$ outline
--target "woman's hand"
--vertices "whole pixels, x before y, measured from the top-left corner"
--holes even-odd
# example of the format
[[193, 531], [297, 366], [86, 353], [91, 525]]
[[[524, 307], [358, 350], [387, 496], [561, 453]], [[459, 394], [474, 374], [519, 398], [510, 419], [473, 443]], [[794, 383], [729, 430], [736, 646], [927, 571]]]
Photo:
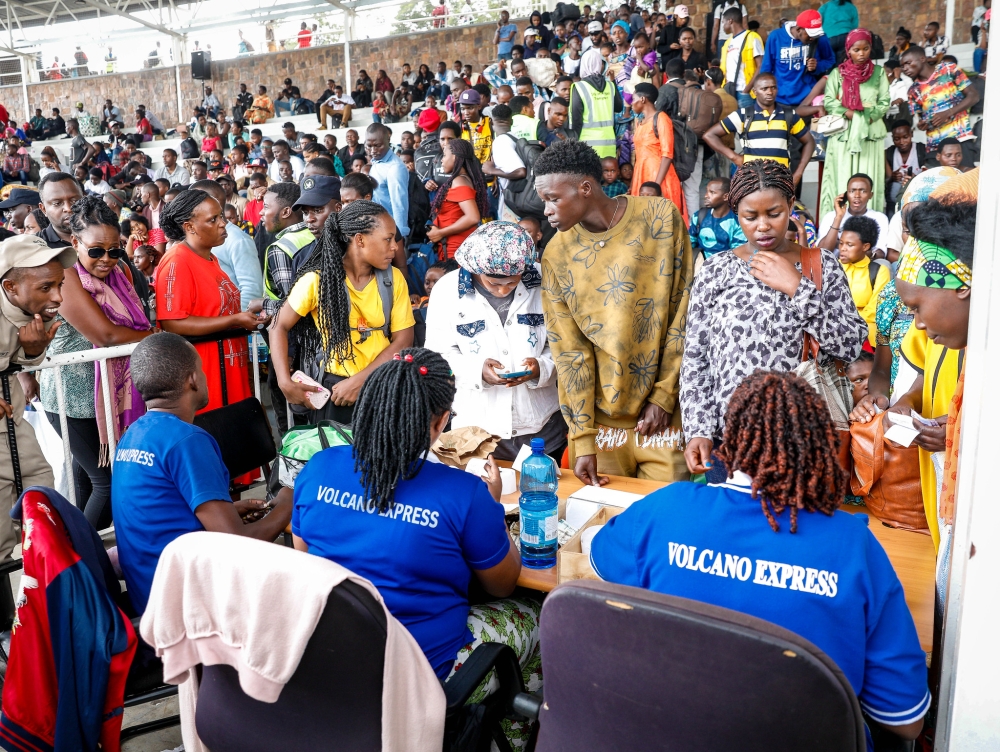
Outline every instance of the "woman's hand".
[[[916, 445], [928, 452], [940, 452], [945, 450], [945, 445], [946, 429], [948, 418], [947, 416], [942, 416], [933, 420], [937, 424], [933, 426], [922, 426], [914, 441]], [[915, 421], [915, 425], [921, 425], [919, 422]]]
[[798, 271], [790, 260], [781, 255], [768, 251], [761, 251], [751, 257], [750, 264], [752, 275], [766, 285], [791, 297], [795, 294], [803, 275]]
[[489, 454], [484, 469], [484, 474], [479, 477], [487, 484], [491, 495], [495, 501], [499, 502], [502, 494], [502, 480], [500, 470], [495, 461], [493, 454]]
[[482, 372], [482, 381], [486, 384], [490, 386], [506, 385], [507, 380], [500, 378], [497, 374], [497, 370], [505, 370], [505, 366], [498, 361], [489, 358], [484, 361]]
[[852, 120], [855, 114], [855, 111], [849, 109], [844, 112], [843, 117], [848, 121]]
[[[522, 365], [530, 371], [530, 373], [522, 377], [515, 379], [501, 379], [500, 381], [509, 388], [512, 388], [533, 380], [537, 380], [540, 376], [540, 368], [537, 360], [533, 358], [527, 358], [522, 361]], [[525, 370], [523, 368], [514, 370]]]
[[888, 398], [882, 395], [877, 395], [867, 394], [859, 401], [850, 414], [849, 418], [851, 422], [856, 422], [864, 424], [868, 423], [878, 415], [880, 411], [885, 411], [889, 406]]
[[694, 474], [706, 473], [713, 466], [712, 459], [713, 442], [707, 438], [695, 438], [688, 441], [684, 452], [684, 456], [690, 472]]
[[282, 378], [279, 377], [278, 382], [279, 387], [289, 403], [304, 406], [313, 410], [312, 405], [308, 398], [310, 394], [322, 391], [322, 387], [292, 381], [290, 377], [286, 376]]
[[265, 325], [271, 318], [266, 316], [260, 316], [256, 313], [247, 310], [234, 315], [233, 320], [234, 324], [249, 331], [257, 331], [261, 324]]
[[439, 242], [444, 237], [443, 231], [439, 227], [435, 226], [431, 226], [427, 228], [426, 234], [428, 239], [433, 243]]
[[331, 389], [331, 400], [335, 406], [348, 406], [356, 403], [361, 388], [364, 382], [355, 375], [337, 383]]

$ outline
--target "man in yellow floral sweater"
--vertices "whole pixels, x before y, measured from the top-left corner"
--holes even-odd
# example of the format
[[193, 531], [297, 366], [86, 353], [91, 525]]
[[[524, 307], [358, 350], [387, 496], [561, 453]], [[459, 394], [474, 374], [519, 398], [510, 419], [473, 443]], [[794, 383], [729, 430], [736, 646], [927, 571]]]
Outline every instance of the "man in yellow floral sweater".
[[597, 153], [583, 142], [564, 141], [552, 145], [539, 156], [534, 166], [536, 190], [544, 202], [547, 219], [559, 231], [548, 244], [542, 260], [544, 307], [549, 340], [557, 368], [561, 409], [569, 428], [570, 461], [577, 477], [587, 484], [607, 484], [600, 472], [666, 481], [687, 479], [678, 395], [689, 291], [693, 275], [693, 254], [682, 216], [675, 205], [664, 198], [621, 196], [609, 199], [602, 190], [602, 167]]

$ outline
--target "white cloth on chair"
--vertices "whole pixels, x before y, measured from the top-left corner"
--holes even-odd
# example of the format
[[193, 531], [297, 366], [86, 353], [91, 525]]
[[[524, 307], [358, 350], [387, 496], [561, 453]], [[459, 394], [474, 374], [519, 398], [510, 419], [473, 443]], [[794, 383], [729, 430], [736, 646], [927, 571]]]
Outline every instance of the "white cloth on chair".
[[157, 566], [147, 607], [139, 627], [143, 638], [163, 661], [165, 682], [179, 685], [183, 741], [188, 752], [208, 752], [196, 734], [195, 723], [198, 683], [195, 666], [226, 664], [237, 670], [243, 692], [261, 702], [276, 702], [284, 685], [291, 679], [326, 606], [329, 591], [348, 578], [369, 590], [385, 609], [387, 628], [382, 697], [382, 749], [386, 752], [438, 752], [442, 748], [446, 703], [443, 689], [415, 639], [387, 610], [375, 586], [334, 562], [282, 546], [224, 533], [196, 532], [181, 536], [164, 549]]

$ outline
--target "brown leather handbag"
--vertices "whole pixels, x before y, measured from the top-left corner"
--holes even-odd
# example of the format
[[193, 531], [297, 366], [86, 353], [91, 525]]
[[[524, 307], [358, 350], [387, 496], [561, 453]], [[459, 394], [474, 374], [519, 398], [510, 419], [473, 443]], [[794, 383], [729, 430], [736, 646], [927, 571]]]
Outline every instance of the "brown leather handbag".
[[916, 445], [905, 448], [884, 439], [883, 414], [868, 423], [852, 423], [850, 432], [854, 468], [851, 479], [852, 492], [863, 499], [870, 512], [880, 521], [892, 527], [920, 532], [929, 533], [922, 497], [918, 451]]

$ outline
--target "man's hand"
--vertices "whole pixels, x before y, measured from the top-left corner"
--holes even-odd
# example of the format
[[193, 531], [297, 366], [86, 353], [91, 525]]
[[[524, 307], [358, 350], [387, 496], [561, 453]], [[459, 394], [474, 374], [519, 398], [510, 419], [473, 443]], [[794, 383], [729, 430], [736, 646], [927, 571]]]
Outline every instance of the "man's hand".
[[671, 419], [671, 415], [654, 403], [647, 402], [641, 412], [635, 428], [636, 432], [643, 436], [653, 436], [661, 433], [668, 428]]
[[233, 502], [234, 507], [244, 523], [252, 522], [263, 517], [268, 512], [268, 506], [266, 501], [262, 499], [243, 499]]
[[501, 379], [497, 374], [497, 370], [505, 370], [505, 366], [498, 361], [489, 358], [484, 361], [481, 377], [484, 383], [490, 386], [506, 385], [507, 380]]
[[885, 411], [889, 406], [889, 401], [887, 397], [880, 395], [866, 394], [858, 403], [851, 412], [849, 418], [851, 422], [856, 422], [864, 424], [868, 423], [878, 415], [880, 410]]
[[940, 128], [955, 118], [954, 110], [950, 108], [935, 114], [931, 117], [930, 123], [933, 128]]
[[11, 418], [13, 417], [13, 411], [11, 405], [1, 398], [0, 399], [0, 417]]
[[337, 383], [331, 389], [331, 400], [335, 406], [348, 406], [356, 403], [363, 381], [355, 375]]
[[[533, 380], [537, 380], [540, 376], [540, 368], [537, 360], [533, 358], [527, 358], [522, 361], [522, 366], [528, 369], [530, 373], [522, 377], [515, 379], [501, 379], [501, 383], [505, 384], [509, 388], [515, 387]], [[523, 368], [513, 370], [525, 370]]]
[[576, 458], [574, 473], [577, 478], [586, 485], [601, 486], [607, 485], [610, 481], [609, 477], [598, 475], [597, 468], [596, 455], [583, 455]]
[[17, 377], [25, 396], [26, 402], [30, 403], [39, 397], [39, 385], [34, 373], [18, 372]]
[[817, 60], [814, 58], [809, 58], [806, 62], [806, 69], [810, 72], [815, 72], [817, 65]]
[[739, 167], [743, 166], [745, 160], [743, 154], [736, 154], [734, 159], [730, 160]]
[[256, 298], [251, 300], [247, 309], [250, 312], [256, 314], [260, 314], [262, 310], [263, 306], [263, 298]]
[[21, 347], [27, 357], [32, 358], [39, 356], [44, 352], [54, 337], [57, 330], [62, 325], [62, 321], [56, 321], [46, 332], [43, 319], [39, 314], [35, 314], [31, 322], [24, 326], [19, 328], [18, 340]]
[[705, 473], [713, 467], [712, 458], [713, 442], [707, 438], [695, 438], [688, 441], [685, 450], [684, 455], [689, 471], [693, 474], [698, 474]]

